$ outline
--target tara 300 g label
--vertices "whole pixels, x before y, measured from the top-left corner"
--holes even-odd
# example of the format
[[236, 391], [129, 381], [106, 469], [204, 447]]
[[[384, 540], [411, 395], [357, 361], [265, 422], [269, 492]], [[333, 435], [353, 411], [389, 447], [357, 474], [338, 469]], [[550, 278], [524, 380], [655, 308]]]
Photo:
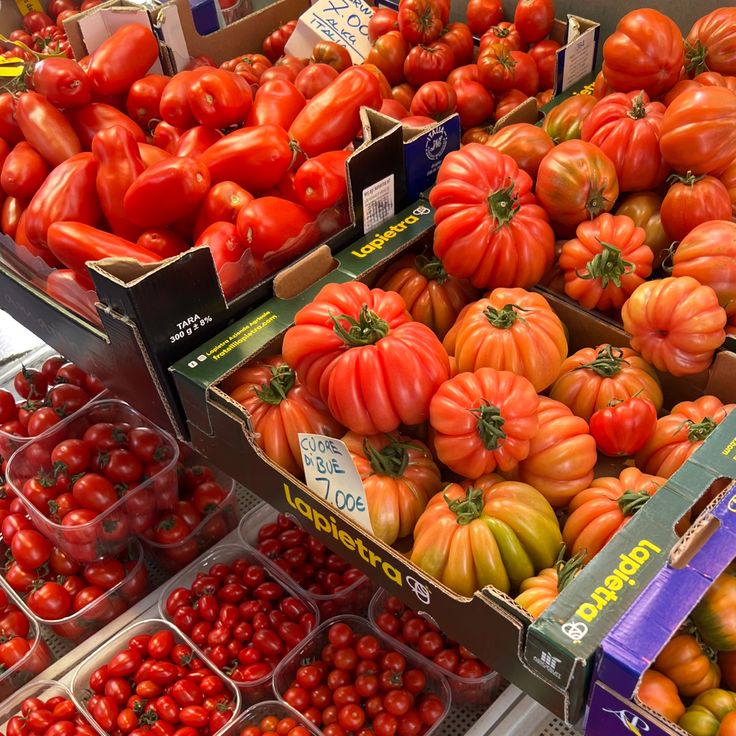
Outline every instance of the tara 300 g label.
[[177, 323], [177, 331], [169, 337], [171, 344], [175, 343], [184, 338], [193, 334], [203, 327], [212, 322], [212, 317], [209, 315], [200, 316], [199, 314], [195, 314]]

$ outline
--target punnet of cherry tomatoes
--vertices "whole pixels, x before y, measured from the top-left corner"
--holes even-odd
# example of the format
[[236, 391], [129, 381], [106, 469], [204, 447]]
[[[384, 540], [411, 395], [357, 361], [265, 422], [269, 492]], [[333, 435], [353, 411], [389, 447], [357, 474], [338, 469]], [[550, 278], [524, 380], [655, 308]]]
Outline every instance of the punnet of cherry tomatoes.
[[449, 710], [451, 698], [449, 687], [444, 678], [426, 670], [410, 650], [386, 638], [365, 620], [354, 616], [341, 616], [329, 620], [316, 629], [309, 638], [280, 664], [274, 676], [274, 688], [280, 698], [301, 713], [326, 736], [386, 736], [433, 733]]
[[453, 703], [481, 703], [490, 701], [500, 684], [500, 677], [465, 647], [447, 638], [434, 622], [414, 612], [395, 596], [390, 596], [384, 589], [379, 589], [370, 603], [369, 616], [370, 622], [388, 637], [401, 643], [419, 654], [428, 669], [438, 668], [447, 679], [453, 695]]
[[366, 610], [373, 593], [373, 586], [368, 578], [349, 563], [306, 532], [289, 516], [277, 512], [266, 504], [261, 504], [243, 517], [239, 526], [240, 538], [270, 560], [291, 580], [295, 587], [302, 591], [317, 605], [322, 619], [330, 618], [341, 613], [361, 613]]
[[113, 555], [124, 549], [130, 536], [143, 532], [153, 524], [157, 511], [175, 509], [178, 493], [176, 470], [179, 449], [173, 439], [124, 402], [106, 398], [91, 404], [18, 450], [6, 465], [7, 480], [37, 529], [53, 543], [78, 561], [89, 562], [106, 555]]
[[205, 736], [221, 734], [240, 709], [240, 694], [231, 680], [204, 658], [190, 640], [165, 621], [151, 619], [134, 623], [108, 641], [78, 667], [74, 674], [71, 688], [77, 701], [82, 703], [85, 711], [108, 736], [125, 736], [129, 734], [160, 733], [163, 726], [165, 732]]
[[314, 726], [297, 711], [290, 706], [280, 701], [273, 700], [258, 703], [248, 708], [232, 725], [231, 729], [233, 736], [272, 736], [276, 734], [280, 736], [319, 736]]
[[63, 734], [70, 736], [97, 736], [98, 732], [92, 725], [87, 715], [79, 710], [68, 688], [64, 685], [56, 682], [44, 680], [35, 680], [7, 697], [0, 706], [0, 732], [5, 736], [59, 736]]

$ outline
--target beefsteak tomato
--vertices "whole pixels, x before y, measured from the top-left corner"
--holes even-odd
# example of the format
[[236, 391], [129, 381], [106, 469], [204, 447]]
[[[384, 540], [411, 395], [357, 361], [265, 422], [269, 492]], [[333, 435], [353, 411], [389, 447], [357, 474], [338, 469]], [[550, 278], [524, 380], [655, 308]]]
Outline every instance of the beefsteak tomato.
[[625, 215], [631, 218], [637, 226], [645, 230], [645, 242], [653, 252], [653, 269], [659, 268], [665, 256], [665, 252], [671, 242], [663, 228], [661, 220], [660, 209], [663, 197], [654, 192], [638, 192], [621, 198], [615, 211], [616, 215]]
[[679, 696], [675, 683], [667, 677], [655, 670], [649, 669], [644, 674], [638, 689], [637, 698], [642, 703], [676, 724], [685, 712], [685, 708]]
[[692, 634], [678, 634], [671, 639], [657, 657], [653, 665], [654, 669], [668, 677], [676, 684], [678, 691], [681, 696], [694, 698], [706, 691], [720, 686], [721, 678], [719, 667], [704, 652], [698, 640]]
[[612, 399], [608, 406], [597, 410], [590, 419], [590, 433], [594, 438], [598, 447], [603, 454], [613, 457], [634, 455], [650, 440], [655, 431], [657, 423], [657, 411], [653, 403], [647, 398], [635, 396], [624, 400]]
[[532, 179], [536, 179], [539, 167], [543, 158], [553, 149], [555, 144], [545, 130], [538, 126], [525, 123], [516, 123], [505, 126], [485, 140], [485, 145], [490, 146], [512, 157], [521, 169], [525, 171]]
[[661, 220], [665, 231], [671, 240], [678, 241], [683, 240], [697, 226], [716, 220], [730, 220], [732, 208], [730, 195], [726, 187], [719, 179], [709, 175], [696, 176], [689, 172], [685, 176], [673, 175], [670, 179], [671, 185], [664, 197], [660, 210]]
[[694, 75], [706, 71], [712, 71], [728, 75], [736, 75], [736, 7], [722, 7], [716, 9], [697, 20], [690, 30], [685, 40], [686, 59], [685, 63], [687, 71]]

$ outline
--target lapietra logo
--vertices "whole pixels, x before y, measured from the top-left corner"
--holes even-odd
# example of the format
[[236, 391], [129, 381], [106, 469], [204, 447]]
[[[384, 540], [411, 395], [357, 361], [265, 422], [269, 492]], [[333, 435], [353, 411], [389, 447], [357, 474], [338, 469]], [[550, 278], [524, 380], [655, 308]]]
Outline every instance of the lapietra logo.
[[561, 627], [564, 634], [573, 641], [580, 641], [588, 634], [588, 628], [586, 624], [574, 621], [566, 623]]
[[603, 708], [603, 712], [609, 713], [617, 717], [621, 723], [625, 726], [627, 730], [636, 736], [640, 736], [651, 731], [650, 724], [639, 716], [625, 709], [619, 710], [615, 710]]

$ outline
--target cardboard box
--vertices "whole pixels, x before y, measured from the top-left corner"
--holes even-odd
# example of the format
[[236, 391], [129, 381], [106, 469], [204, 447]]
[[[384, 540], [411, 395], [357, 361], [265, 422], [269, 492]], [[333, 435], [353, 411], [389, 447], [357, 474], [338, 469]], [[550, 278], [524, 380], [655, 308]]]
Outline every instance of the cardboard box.
[[[290, 298], [273, 298], [171, 367], [188, 420], [192, 443], [214, 463], [280, 510], [297, 516], [307, 529], [405, 602], [431, 615], [448, 635], [463, 642], [507, 678], [566, 720], [575, 721], [582, 712], [593, 658], [599, 643], [629, 604], [665, 562], [667, 553], [677, 541], [673, 526], [705, 489], [697, 478], [691, 479], [697, 466], [689, 464], [657, 494], [560, 597], [554, 612], [532, 625], [531, 618], [508, 597], [488, 587], [469, 599], [458, 596], [412, 565], [400, 552], [377, 540], [263, 455], [253, 442], [247, 414], [222, 390], [229, 374], [258, 356], [279, 352], [283, 332], [290, 326], [296, 313], [327, 282], [343, 282], [355, 278], [371, 283], [384, 267], [400, 255], [429, 239], [432, 223], [431, 208], [420, 202], [334, 256], [335, 267], [326, 276], [324, 264], [317, 269], [319, 253], [282, 275], [282, 285], [295, 284], [286, 290]], [[649, 540], [648, 555], [630, 585], [589, 627], [589, 635], [576, 642], [558, 635], [562, 626], [595, 591], [604, 572], [619, 563], [621, 555], [633, 553], [641, 540]], [[602, 342], [625, 343], [627, 337], [614, 323], [607, 323], [550, 296], [550, 300], [570, 329], [572, 346]], [[712, 371], [697, 381], [674, 381], [668, 388], [672, 402], [716, 391], [726, 400], [736, 400], [736, 388], [729, 377], [736, 369], [736, 356], [721, 352]], [[717, 446], [729, 430], [716, 431], [708, 442]]]
[[641, 594], [604, 640], [597, 661], [586, 726], [588, 736], [628, 732], [651, 736], [687, 736], [685, 731], [639, 702], [637, 692], [643, 675], [713, 582], [732, 562], [736, 554], [736, 484], [731, 480], [736, 472], [735, 455], [736, 415], [731, 414], [723, 423], [724, 442], [707, 444], [698, 455], [698, 461], [704, 475], [728, 482], [728, 487], [673, 550], [667, 564]]

